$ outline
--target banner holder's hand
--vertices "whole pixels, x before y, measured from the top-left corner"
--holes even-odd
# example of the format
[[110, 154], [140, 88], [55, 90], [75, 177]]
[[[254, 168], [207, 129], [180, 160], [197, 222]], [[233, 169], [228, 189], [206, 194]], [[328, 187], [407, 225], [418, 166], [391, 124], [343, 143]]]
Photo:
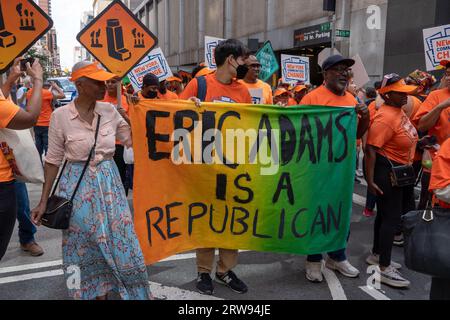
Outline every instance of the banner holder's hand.
[[187, 100], [194, 102], [197, 108], [199, 108], [203, 105], [202, 104], [201, 100], [196, 97], [192, 97]]

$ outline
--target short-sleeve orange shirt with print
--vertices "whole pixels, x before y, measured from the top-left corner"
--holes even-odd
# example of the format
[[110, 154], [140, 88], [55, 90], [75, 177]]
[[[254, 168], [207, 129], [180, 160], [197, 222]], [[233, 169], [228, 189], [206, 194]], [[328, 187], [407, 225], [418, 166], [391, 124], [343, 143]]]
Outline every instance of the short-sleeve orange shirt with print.
[[418, 140], [418, 135], [417, 131], [405, 113], [401, 108], [397, 108], [383, 104], [376, 114], [370, 127], [368, 133], [367, 144], [375, 147], [379, 149], [377, 152], [381, 155], [386, 157], [392, 161], [402, 164], [409, 164], [413, 161]]
[[[450, 98], [450, 90], [446, 88], [445, 89], [437, 90], [431, 93], [425, 101], [420, 107], [418, 111], [414, 117], [413, 121], [418, 125], [421, 119], [434, 109], [437, 106]], [[442, 111], [439, 119], [435, 125], [428, 131], [429, 135], [433, 135], [437, 137], [439, 144], [442, 144], [450, 135], [450, 108], [447, 108]]]
[[[430, 187], [429, 186], [430, 191], [438, 190], [443, 189], [450, 185], [450, 137], [442, 144], [441, 148], [433, 162], [433, 166], [431, 174]], [[450, 208], [450, 204], [447, 204], [439, 200], [439, 204], [443, 207]]]
[[258, 79], [256, 83], [248, 83], [243, 80], [239, 80], [238, 82], [244, 85], [249, 89], [262, 89], [263, 95], [263, 101], [261, 101], [261, 104], [273, 105], [273, 97], [272, 90], [269, 84], [266, 83], [261, 80]]
[[323, 85], [309, 93], [302, 99], [301, 104], [302, 105], [332, 106], [339, 107], [356, 107], [358, 103], [355, 97], [346, 91], [344, 96], [339, 96], [335, 94], [328, 89]]
[[158, 92], [158, 98], [161, 100], [178, 100], [179, 98], [177, 94], [169, 90], [166, 90], [168, 91], [164, 94]]
[[[0, 128], [6, 128], [14, 117], [16, 116], [20, 109], [19, 107], [9, 100], [5, 99], [2, 94], [0, 97]], [[0, 141], [0, 182], [8, 182], [14, 179], [11, 167], [4, 154], [9, 152], [8, 147]]]
[[[224, 84], [218, 81], [215, 73], [206, 76], [207, 92], [205, 102], [214, 102], [237, 103], [250, 104], [252, 103], [252, 99], [247, 87], [239, 82], [233, 80], [231, 84]], [[197, 97], [198, 93], [198, 84], [197, 79], [193, 79], [182, 93], [180, 96], [180, 100], [186, 100], [192, 97]]]
[[[50, 90], [42, 89], [42, 101], [41, 112], [37, 122], [35, 126], [44, 127], [49, 127], [50, 123], [51, 116], [53, 111], [52, 103], [53, 99], [53, 95]], [[27, 92], [27, 101], [29, 102], [31, 99], [33, 93], [33, 89], [32, 89]]]

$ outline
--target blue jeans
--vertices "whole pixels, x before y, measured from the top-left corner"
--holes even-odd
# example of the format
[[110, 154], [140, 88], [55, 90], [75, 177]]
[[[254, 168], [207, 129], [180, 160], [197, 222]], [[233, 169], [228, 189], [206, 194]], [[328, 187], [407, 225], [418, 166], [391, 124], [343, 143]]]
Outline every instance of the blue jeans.
[[[346, 260], [347, 260], [346, 253], [345, 254], [346, 248], [332, 252], [328, 253], [328, 256], [333, 260], [337, 262], [342, 262]], [[310, 255], [307, 257], [307, 261], [310, 262], [320, 262], [324, 259], [323, 258], [322, 254], [317, 254], [315, 255]]]
[[[337, 262], [342, 262], [347, 260], [346, 251], [346, 247], [337, 251], [329, 252], [328, 255], [331, 259]], [[323, 258], [322, 254], [317, 254], [313, 255], [308, 255], [307, 260], [309, 262], [320, 262], [324, 259]], [[347, 239], [347, 243], [348, 242], [350, 237], [350, 232]]]
[[48, 135], [49, 127], [36, 126], [34, 127], [35, 141], [36, 147], [38, 151], [40, 156], [41, 156], [45, 153], [47, 153], [48, 145]]
[[26, 184], [20, 182], [16, 182], [15, 185], [17, 204], [17, 219], [19, 223], [19, 239], [21, 244], [25, 245], [35, 241], [34, 236], [36, 232], [36, 228], [31, 220], [31, 213], [29, 203], [29, 199]]

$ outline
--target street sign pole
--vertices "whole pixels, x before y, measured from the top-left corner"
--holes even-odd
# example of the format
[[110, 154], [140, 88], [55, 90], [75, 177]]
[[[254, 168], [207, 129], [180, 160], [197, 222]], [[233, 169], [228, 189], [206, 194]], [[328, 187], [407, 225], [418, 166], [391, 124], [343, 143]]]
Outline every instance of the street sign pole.
[[336, 48], [336, 24], [337, 18], [336, 20], [336, 15], [334, 12], [331, 18], [332, 19], [331, 22], [332, 26], [331, 35], [331, 51], [332, 55], [333, 55]]

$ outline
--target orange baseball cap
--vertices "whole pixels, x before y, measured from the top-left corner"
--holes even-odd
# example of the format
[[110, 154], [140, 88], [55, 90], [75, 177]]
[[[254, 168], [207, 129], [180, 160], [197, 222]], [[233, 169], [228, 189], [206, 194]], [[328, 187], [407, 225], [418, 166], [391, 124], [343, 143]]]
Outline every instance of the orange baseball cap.
[[73, 72], [70, 81], [74, 82], [79, 79], [83, 77], [99, 81], [106, 81], [114, 78], [117, 77], [115, 74], [108, 72], [101, 67], [97, 62], [95, 62], [77, 70]]
[[182, 83], [183, 82], [182, 79], [181, 79], [177, 77], [173, 76], [174, 77], [170, 77], [165, 80], [168, 82], [172, 82], [174, 81]]
[[[417, 88], [417, 86], [407, 85], [404, 79], [402, 79], [399, 75], [395, 74], [391, 74], [384, 77], [381, 88], [378, 90], [380, 94], [385, 94], [389, 92], [396, 92], [409, 93], [407, 94], [414, 92]], [[392, 82], [389, 84], [387, 83]]]
[[283, 88], [277, 88], [274, 93], [274, 95], [275, 97], [280, 96], [284, 94], [288, 93], [290, 92]]
[[210, 69], [206, 67], [205, 67], [196, 74], [196, 78], [198, 77], [205, 76], [211, 74], [215, 72], [215, 70]]
[[300, 92], [307, 89], [308, 88], [304, 85], [298, 85], [294, 88], [294, 92]]
[[450, 68], [450, 60], [442, 60], [440, 63], [440, 65], [444, 67], [445, 68]]

